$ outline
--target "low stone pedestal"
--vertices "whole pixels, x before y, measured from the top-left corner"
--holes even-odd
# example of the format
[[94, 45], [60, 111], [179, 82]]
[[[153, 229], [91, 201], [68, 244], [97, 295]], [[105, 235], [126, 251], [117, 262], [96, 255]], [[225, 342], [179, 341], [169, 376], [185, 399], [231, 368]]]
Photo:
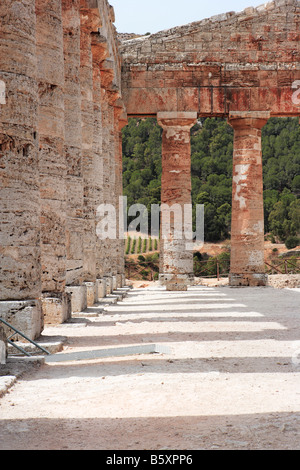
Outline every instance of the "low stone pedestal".
[[106, 295], [106, 281], [103, 279], [98, 279], [96, 282], [97, 284], [98, 300], [104, 298]]
[[117, 285], [117, 289], [123, 287], [123, 283], [122, 274], [117, 274], [116, 277]]
[[83, 285], [79, 286], [70, 286], [66, 287], [65, 291], [71, 295], [71, 309], [72, 313], [76, 313], [81, 312], [87, 308], [87, 289], [86, 285]]
[[85, 284], [87, 291], [87, 307], [92, 307], [98, 300], [98, 295], [97, 286], [95, 282], [86, 282], [83, 284]]
[[261, 274], [257, 273], [252, 273], [236, 274], [233, 273], [229, 274], [229, 285], [233, 287], [239, 287], [243, 286], [248, 287], [267, 286], [268, 284], [268, 277], [266, 274], [262, 273]]
[[60, 324], [65, 322], [70, 319], [72, 314], [71, 303], [71, 294], [66, 292], [56, 295], [58, 296], [50, 296], [47, 294], [43, 294], [42, 299], [42, 308], [44, 319], [45, 324]]
[[[0, 301], [0, 317], [2, 318], [30, 339], [34, 340], [40, 336], [44, 326], [44, 321], [41, 304], [40, 300], [26, 300], [22, 301]], [[6, 335], [10, 331], [7, 326], [1, 325], [3, 328]], [[16, 334], [13, 338], [17, 340], [22, 338], [21, 336]]]
[[187, 291], [188, 287], [189, 286], [193, 284], [193, 279], [190, 275], [186, 274], [160, 274], [159, 277], [160, 285], [165, 286], [167, 291]]

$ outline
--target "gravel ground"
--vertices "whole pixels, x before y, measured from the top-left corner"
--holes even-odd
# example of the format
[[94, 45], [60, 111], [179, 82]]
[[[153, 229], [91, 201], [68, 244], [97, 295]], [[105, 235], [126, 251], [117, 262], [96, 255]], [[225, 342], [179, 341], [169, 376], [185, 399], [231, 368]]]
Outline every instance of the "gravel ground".
[[[144, 288], [133, 288], [123, 301], [107, 306], [104, 311], [96, 306], [66, 324], [46, 328], [43, 334], [45, 338], [66, 337], [63, 352], [51, 356], [51, 361], [25, 371], [0, 400], [0, 449], [23, 450], [168, 450], [209, 450], [300, 449], [300, 289], [242, 288], [194, 286], [184, 293], [168, 293], [153, 283]], [[140, 354], [126, 353], [128, 347], [141, 347], [155, 344], [161, 352]], [[83, 358], [92, 351], [94, 359]]]

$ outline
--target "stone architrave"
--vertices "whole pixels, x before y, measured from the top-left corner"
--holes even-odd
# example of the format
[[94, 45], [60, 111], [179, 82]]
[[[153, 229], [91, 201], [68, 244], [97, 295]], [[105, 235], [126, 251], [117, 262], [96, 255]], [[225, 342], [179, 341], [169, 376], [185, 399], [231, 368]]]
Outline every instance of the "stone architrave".
[[264, 265], [264, 223], [263, 190], [262, 156], [261, 141], [261, 130], [270, 116], [269, 112], [231, 112], [228, 121], [234, 130], [233, 173], [232, 205], [231, 242], [231, 263], [229, 280], [231, 286], [264, 286], [268, 283]]
[[118, 246], [119, 250], [118, 257], [118, 272], [117, 276], [118, 280], [118, 287], [123, 287], [123, 277], [121, 277], [125, 275], [125, 261], [124, 257], [125, 249], [125, 239], [123, 238], [124, 234], [124, 206], [120, 207], [120, 197], [123, 196], [123, 188], [122, 175], [123, 171], [122, 158], [123, 157], [122, 150], [122, 130], [128, 123], [126, 111], [122, 100], [121, 107], [115, 107], [115, 112], [116, 132], [115, 136], [116, 142], [116, 189], [118, 201]]
[[[91, 46], [93, 62], [93, 91], [94, 113], [94, 148], [95, 170], [95, 182], [94, 193], [96, 209], [104, 202], [104, 179], [103, 144], [103, 134], [102, 115], [103, 113], [101, 99], [101, 64], [105, 59], [109, 53], [108, 51], [107, 40], [98, 32], [93, 32], [91, 35]], [[104, 273], [104, 265], [103, 261], [106, 255], [105, 245], [105, 241], [101, 240], [97, 235], [97, 228], [96, 230], [95, 248], [96, 272], [96, 279], [100, 280]], [[95, 222], [98, 222], [97, 217]]]
[[[160, 279], [166, 286], [167, 290], [187, 290], [187, 286], [193, 281], [193, 253], [191, 249], [187, 249], [190, 240], [186, 238], [184, 227], [191, 226], [191, 220], [184, 220], [185, 205], [191, 207], [191, 162], [190, 129], [196, 123], [197, 113], [193, 112], [162, 112], [157, 114], [158, 124], [163, 128], [162, 145], [162, 168], [161, 191], [161, 244]], [[173, 207], [176, 212], [171, 212]]]

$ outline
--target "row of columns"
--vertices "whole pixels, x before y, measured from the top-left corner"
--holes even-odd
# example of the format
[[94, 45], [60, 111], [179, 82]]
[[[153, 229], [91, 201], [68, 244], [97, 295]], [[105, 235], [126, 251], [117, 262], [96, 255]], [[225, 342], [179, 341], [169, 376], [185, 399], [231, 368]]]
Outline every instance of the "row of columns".
[[[107, 287], [106, 292], [125, 283], [124, 273], [123, 240], [101, 241], [96, 235], [97, 207], [103, 203], [115, 204], [122, 192], [120, 130], [127, 121], [118, 87], [115, 83], [114, 57], [110, 57], [110, 68], [106, 60], [110, 54], [107, 39], [100, 34], [103, 19], [96, 3], [85, 0], [40, 0], [22, 2], [15, 6], [11, 0], [2, 0], [0, 5], [1, 23], [0, 46], [0, 81], [5, 84], [6, 103], [0, 105], [0, 218], [1, 222], [0, 264], [0, 315], [31, 337], [36, 339], [42, 331], [44, 322], [63, 322], [75, 311], [93, 303], [103, 291], [102, 280]], [[110, 7], [102, 1], [104, 8]]]
[[[228, 121], [234, 130], [233, 173], [232, 203], [231, 244], [231, 263], [229, 281], [231, 286], [264, 286], [267, 282], [264, 265], [264, 226], [263, 193], [262, 153], [261, 144], [261, 130], [271, 115], [267, 112], [231, 112]], [[197, 121], [197, 113], [183, 112], [162, 112], [157, 115], [159, 125], [163, 128], [162, 147], [162, 180], [161, 201], [165, 206], [161, 211], [161, 226], [164, 231], [164, 237], [161, 237], [161, 250], [160, 281], [166, 286], [167, 290], [186, 290], [188, 285], [192, 283], [193, 273], [193, 251], [186, 248], [189, 240], [184, 237], [184, 230], [177, 236], [174, 216], [170, 218], [170, 208], [176, 204], [184, 215], [184, 205], [191, 205], [191, 168], [190, 129]], [[191, 220], [184, 220], [185, 227], [191, 227]], [[168, 229], [164, 230], [165, 225]]]

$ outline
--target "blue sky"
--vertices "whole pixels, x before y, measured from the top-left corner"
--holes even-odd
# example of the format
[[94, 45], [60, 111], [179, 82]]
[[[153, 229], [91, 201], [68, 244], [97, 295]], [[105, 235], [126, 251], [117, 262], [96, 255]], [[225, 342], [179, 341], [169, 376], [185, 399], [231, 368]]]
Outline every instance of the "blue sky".
[[257, 6], [266, 2], [263, 0], [227, 0], [226, 2], [219, 0], [109, 0], [109, 3], [114, 7], [116, 18], [115, 26], [117, 27], [118, 32], [122, 32], [142, 34], [148, 32], [153, 33], [176, 26], [187, 24], [194, 21], [198, 21], [211, 16], [231, 11], [238, 12], [249, 6]]

